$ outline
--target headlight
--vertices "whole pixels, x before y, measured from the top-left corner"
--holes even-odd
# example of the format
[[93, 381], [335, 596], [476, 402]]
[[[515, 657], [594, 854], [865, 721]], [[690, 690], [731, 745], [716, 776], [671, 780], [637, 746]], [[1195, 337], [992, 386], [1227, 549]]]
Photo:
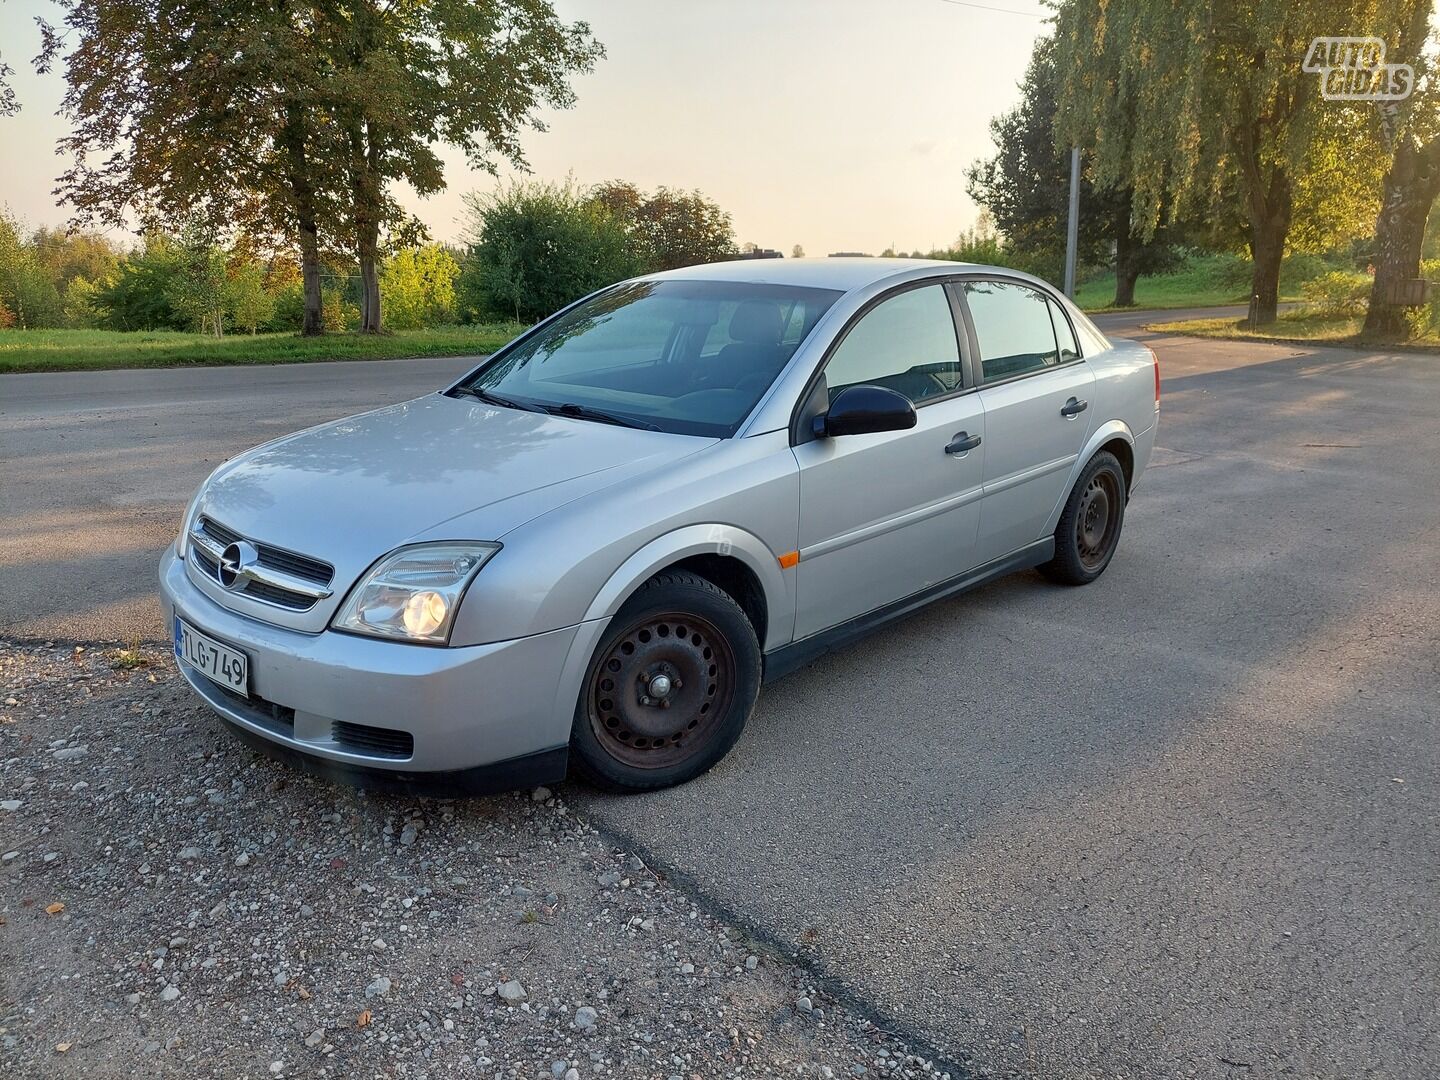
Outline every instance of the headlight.
[[188, 539], [193, 519], [202, 495], [208, 483], [208, 480], [201, 484], [192, 498], [189, 502], [181, 520], [180, 529], [175, 542], [175, 555], [182, 560], [186, 559], [188, 551]]
[[474, 575], [502, 546], [496, 543], [464, 542], [443, 542], [412, 545], [398, 549], [377, 562], [354, 586], [332, 621], [333, 628], [374, 636], [435, 644], [446, 644], [459, 602]]

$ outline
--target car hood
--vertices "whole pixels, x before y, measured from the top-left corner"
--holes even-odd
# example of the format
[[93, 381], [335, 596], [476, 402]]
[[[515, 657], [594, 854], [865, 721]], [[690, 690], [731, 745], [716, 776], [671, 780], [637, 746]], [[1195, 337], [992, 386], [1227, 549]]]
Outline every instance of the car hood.
[[[717, 440], [642, 430], [506, 408], [436, 394], [309, 429], [250, 450], [223, 466], [209, 481], [198, 505], [199, 512], [252, 539], [333, 563], [337, 582], [351, 581], [380, 556], [406, 542], [429, 539], [496, 540], [518, 526], [569, 501], [702, 450]], [[464, 515], [464, 522], [452, 534], [446, 524]]]

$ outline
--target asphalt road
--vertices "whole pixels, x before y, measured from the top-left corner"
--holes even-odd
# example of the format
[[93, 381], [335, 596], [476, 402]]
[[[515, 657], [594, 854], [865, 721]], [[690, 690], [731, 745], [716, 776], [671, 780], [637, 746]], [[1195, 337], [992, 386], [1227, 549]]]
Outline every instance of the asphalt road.
[[164, 637], [156, 594], [156, 573], [161, 551], [174, 539], [186, 502], [209, 472], [229, 457], [260, 442], [331, 419], [435, 390], [475, 364], [474, 357], [437, 359], [9, 375], [0, 378], [0, 554], [0, 635], [93, 640], [156, 640]]
[[[687, 788], [637, 799], [583, 798], [589, 813], [711, 901], [816, 968], [892, 1025], [976, 1072], [1045, 1076], [1428, 1077], [1440, 1073], [1440, 824], [1440, 732], [1436, 732], [1440, 582], [1435, 557], [1440, 508], [1440, 364], [1434, 357], [1156, 339], [1166, 379], [1160, 448], [1132, 503], [1120, 554], [1098, 584], [1061, 590], [1028, 573], [943, 604], [767, 688], [748, 733], [724, 764]], [[191, 489], [221, 458], [273, 434], [436, 387], [465, 361], [405, 361], [275, 368], [0, 377], [0, 634], [95, 638], [156, 637], [152, 570]], [[1129, 314], [1102, 320], [1117, 334], [1141, 321]]]

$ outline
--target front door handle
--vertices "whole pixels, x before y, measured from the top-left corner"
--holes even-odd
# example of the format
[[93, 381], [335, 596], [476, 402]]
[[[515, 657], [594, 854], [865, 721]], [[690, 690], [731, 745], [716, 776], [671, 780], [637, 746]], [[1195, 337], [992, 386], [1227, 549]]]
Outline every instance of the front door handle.
[[1088, 401], [1071, 397], [1061, 409], [1060, 414], [1069, 420], [1088, 408]]
[[969, 435], [964, 430], [955, 435], [953, 439], [945, 448], [945, 454], [963, 454], [973, 449], [981, 444], [983, 438], [979, 435]]

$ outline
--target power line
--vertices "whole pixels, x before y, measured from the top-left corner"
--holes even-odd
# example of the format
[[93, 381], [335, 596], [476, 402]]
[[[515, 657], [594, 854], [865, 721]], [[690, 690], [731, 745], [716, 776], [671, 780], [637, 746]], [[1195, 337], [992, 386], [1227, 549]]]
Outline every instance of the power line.
[[941, 2], [974, 9], [1008, 14], [1044, 20], [1050, 16], [1044, 14], [1024, 11], [972, 2], [968, 0], [941, 0]]

